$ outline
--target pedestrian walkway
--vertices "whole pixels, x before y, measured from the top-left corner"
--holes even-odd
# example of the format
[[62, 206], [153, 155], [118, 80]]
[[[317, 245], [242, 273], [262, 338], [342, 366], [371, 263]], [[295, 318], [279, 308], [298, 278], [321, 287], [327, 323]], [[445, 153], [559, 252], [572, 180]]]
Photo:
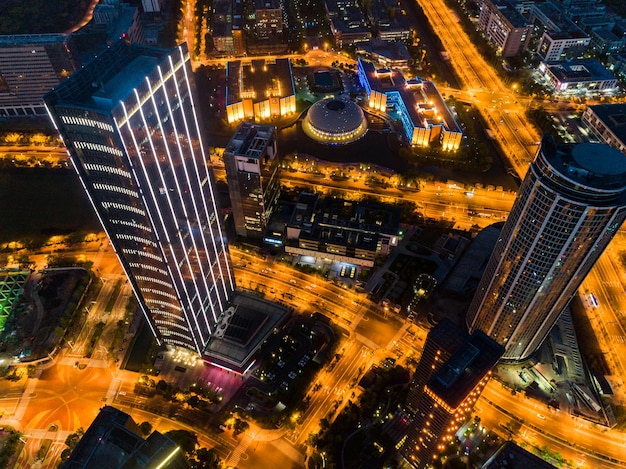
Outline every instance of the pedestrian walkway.
[[246, 434], [242, 439], [237, 447], [233, 451], [229, 456], [225, 463], [225, 467], [237, 467], [241, 458], [245, 453], [251, 444], [253, 440], [253, 436]]
[[30, 396], [34, 394], [34, 391], [37, 384], [38, 379], [29, 379], [27, 385], [25, 389], [18, 405], [17, 406], [13, 417], [16, 421], [21, 422], [29, 403], [31, 397]]

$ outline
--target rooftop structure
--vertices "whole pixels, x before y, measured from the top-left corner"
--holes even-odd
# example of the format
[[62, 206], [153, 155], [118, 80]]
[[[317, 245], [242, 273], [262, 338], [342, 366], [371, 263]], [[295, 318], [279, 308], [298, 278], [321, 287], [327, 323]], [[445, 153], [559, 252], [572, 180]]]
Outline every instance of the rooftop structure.
[[467, 324], [470, 331], [481, 330], [507, 348], [503, 359], [513, 361], [524, 360], [537, 350], [588, 273], [626, 218], [626, 156], [608, 145], [587, 143], [571, 145], [557, 145], [551, 136], [545, 136], [542, 141], [536, 159], [531, 165], [518, 193], [516, 200], [489, 261], [467, 315]]
[[358, 3], [353, 0], [325, 0], [324, 4], [330, 24], [336, 47], [340, 48], [349, 45], [370, 40], [372, 35], [366, 24], [366, 19]]
[[263, 236], [278, 198], [280, 189], [276, 133], [275, 126], [255, 124], [244, 122], [239, 127], [225, 148], [223, 155], [232, 210], [237, 234], [241, 236], [259, 238]]
[[83, 436], [72, 451], [68, 459], [63, 462], [60, 467], [64, 469], [86, 469], [90, 468], [109, 469], [147, 469], [152, 468], [175, 469], [189, 469], [186, 458], [178, 445], [173, 441], [155, 430], [145, 441], [142, 437], [138, 426], [131, 416], [113, 407], [105, 406], [100, 411]]
[[369, 5], [368, 14], [369, 12], [369, 22], [377, 29], [378, 37], [382, 40], [408, 40], [412, 33], [411, 26], [407, 17], [402, 8], [398, 8], [398, 4], [396, 0], [373, 0]]
[[302, 124], [302, 128], [306, 135], [319, 142], [331, 145], [341, 145], [353, 142], [364, 136], [367, 131], [367, 121], [360, 107], [349, 99], [345, 97], [339, 97], [337, 98], [328, 98], [317, 102], [309, 108]]
[[613, 74], [603, 67], [601, 63], [595, 59], [582, 59], [563, 62], [545, 62], [540, 64], [539, 68], [546, 76], [557, 93], [562, 94], [580, 94], [585, 95], [589, 94], [594, 95], [610, 93], [614, 91], [617, 85], [617, 79]]
[[117, 255], [149, 326], [159, 344], [190, 349], [201, 355], [223, 313], [228, 308], [235, 286], [228, 248], [215, 201], [213, 176], [207, 160], [194, 101], [189, 54], [184, 44], [172, 50], [133, 45], [120, 40], [44, 97], [54, 124], [59, 131], [83, 186]]
[[227, 70], [226, 109], [228, 122], [230, 123], [246, 119], [262, 120], [295, 113], [296, 109], [295, 100], [295, 89], [290, 60], [285, 58], [277, 59], [256, 59], [248, 61], [231, 61], [227, 63]]
[[376, 69], [373, 63], [358, 58], [358, 76], [367, 93], [368, 105], [371, 109], [380, 112], [390, 112], [401, 120], [407, 141], [413, 146], [428, 146], [437, 143], [445, 150], [457, 150], [460, 146], [463, 132], [432, 81], [416, 78], [407, 81], [401, 72], [393, 69]]
[[340, 199], [326, 199], [320, 200], [313, 194], [301, 193], [291, 220], [287, 227], [287, 243], [284, 251], [290, 254], [306, 255], [315, 257], [321, 255], [327, 259], [369, 267], [373, 267], [375, 257], [380, 254], [385, 254], [399, 242], [399, 215], [396, 211], [376, 205], [345, 201]]
[[531, 38], [532, 26], [530, 22], [507, 0], [485, 0], [480, 5], [479, 28], [486, 33], [488, 39], [497, 47], [499, 54], [503, 57], [509, 57], [516, 56], [526, 51]]
[[582, 116], [582, 120], [589, 128], [600, 142], [607, 144], [626, 154], [626, 104], [621, 103], [617, 104], [609, 104], [588, 106]]
[[284, 325], [291, 316], [292, 311], [284, 306], [260, 298], [239, 293], [234, 298], [231, 306], [225, 313], [217, 327], [215, 333], [206, 347], [204, 358], [209, 364], [240, 374], [245, 374], [255, 363], [257, 354], [261, 348], [266, 338], [276, 329]]
[[370, 41], [359, 43], [356, 50], [357, 54], [362, 55], [376, 62], [384, 67], [391, 67], [400, 69], [409, 67], [414, 62], [404, 43], [400, 41], [385, 41], [378, 39], [372, 39]]
[[407, 398], [407, 405], [413, 414], [417, 412], [419, 399], [423, 392], [424, 387], [436, 370], [454, 354], [459, 348], [467, 337], [467, 334], [447, 318], [444, 318], [428, 333], [421, 356], [409, 386], [409, 390]]
[[43, 95], [74, 72], [78, 67], [78, 54], [71, 36], [64, 34], [39, 34], [37, 35], [8, 35], [0, 36], [0, 117], [13, 117], [39, 115], [45, 115], [45, 107], [43, 101]]

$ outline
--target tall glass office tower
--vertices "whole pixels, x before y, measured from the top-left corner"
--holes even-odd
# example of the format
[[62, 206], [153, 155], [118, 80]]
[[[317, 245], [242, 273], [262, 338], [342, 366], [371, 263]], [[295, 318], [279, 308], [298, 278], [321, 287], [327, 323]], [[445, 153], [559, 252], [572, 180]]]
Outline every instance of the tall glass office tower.
[[503, 359], [515, 361], [524, 359], [537, 350], [584, 279], [626, 218], [626, 156], [608, 145], [587, 143], [557, 146], [552, 136], [545, 136], [535, 161], [531, 165], [517, 195], [517, 199], [503, 228], [467, 315], [469, 331], [481, 330], [506, 348]]
[[184, 347], [202, 353], [222, 312], [226, 310], [235, 286], [225, 236], [221, 227], [213, 191], [214, 182], [204, 149], [190, 79], [189, 55], [185, 45], [169, 50], [132, 45], [120, 40], [45, 96], [47, 109], [69, 152], [74, 166], [124, 269], [142, 310], [158, 340], [170, 345]]

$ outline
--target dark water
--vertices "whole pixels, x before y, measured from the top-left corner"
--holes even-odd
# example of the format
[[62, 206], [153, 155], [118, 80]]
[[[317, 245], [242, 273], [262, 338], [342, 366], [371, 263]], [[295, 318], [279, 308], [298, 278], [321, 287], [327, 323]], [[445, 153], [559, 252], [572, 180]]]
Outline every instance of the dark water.
[[101, 231], [101, 227], [75, 172], [69, 169], [27, 168], [16, 168], [0, 170], [0, 241], [8, 241], [26, 238], [48, 237], [77, 231], [94, 232]]

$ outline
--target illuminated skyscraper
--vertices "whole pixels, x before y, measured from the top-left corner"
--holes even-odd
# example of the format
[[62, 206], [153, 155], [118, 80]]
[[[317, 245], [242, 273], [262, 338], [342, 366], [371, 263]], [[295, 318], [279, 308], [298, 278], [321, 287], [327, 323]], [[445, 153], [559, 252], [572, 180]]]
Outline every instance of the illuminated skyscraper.
[[467, 315], [469, 331], [482, 330], [507, 349], [502, 359], [517, 361], [524, 359], [537, 350], [580, 285], [626, 217], [626, 156], [608, 145], [587, 143], [558, 146], [551, 136], [545, 136], [535, 161], [531, 165], [518, 193], [516, 200], [489, 261]]
[[68, 150], [77, 173], [124, 269], [142, 310], [159, 342], [189, 348], [201, 354], [221, 315], [227, 308], [235, 288], [226, 241], [220, 223], [213, 191], [213, 175], [207, 163], [190, 81], [189, 55], [185, 45], [169, 50], [132, 45], [119, 41], [44, 97], [47, 108]]

